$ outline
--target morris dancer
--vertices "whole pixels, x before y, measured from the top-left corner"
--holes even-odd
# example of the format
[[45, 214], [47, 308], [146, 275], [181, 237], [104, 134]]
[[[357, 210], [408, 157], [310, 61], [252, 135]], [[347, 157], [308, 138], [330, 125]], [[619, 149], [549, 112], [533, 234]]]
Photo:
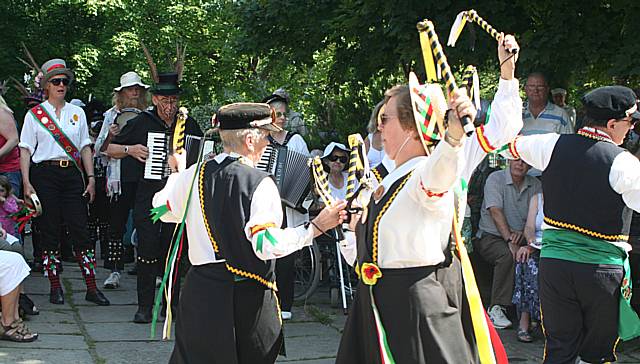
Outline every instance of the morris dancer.
[[99, 305], [109, 305], [109, 300], [96, 288], [95, 277], [96, 261], [94, 247], [90, 243], [87, 225], [87, 202], [93, 201], [95, 190], [95, 178], [93, 172], [93, 159], [85, 114], [82, 109], [66, 102], [65, 97], [68, 87], [73, 80], [73, 74], [62, 59], [52, 59], [43, 64], [42, 69], [43, 75], [42, 82], [47, 97], [46, 101], [32, 108], [25, 117], [19, 145], [21, 149], [20, 162], [25, 196], [29, 196], [37, 191], [44, 210], [38, 222], [42, 234], [43, 260], [44, 271], [50, 282], [50, 302], [56, 304], [64, 304], [64, 297], [59, 278], [60, 260], [58, 251], [61, 227], [63, 223], [67, 226], [76, 250], [76, 254], [87, 288], [86, 299]]
[[475, 117], [476, 111], [468, 97], [461, 90], [451, 94], [448, 114], [449, 128], [445, 133], [441, 124], [434, 128], [433, 134], [444, 134], [443, 140], [433, 149], [434, 142], [425, 138], [420, 126], [431, 127], [428, 117], [416, 121], [411, 92], [429, 93], [433, 104], [440, 87], [433, 85], [417, 85], [415, 90], [404, 85], [395, 87], [385, 92], [385, 106], [380, 127], [385, 151], [397, 165], [382, 181], [362, 217], [351, 217], [359, 222], [356, 227], [357, 245], [352, 242], [342, 247], [347, 261], [356, 262], [360, 280], [338, 352], [337, 363], [466, 363], [478, 361], [466, 303], [463, 299], [460, 262], [451, 256], [448, 244], [454, 212], [454, 183], [461, 177], [468, 180], [475, 167], [493, 147], [513, 139], [522, 125], [521, 116], [522, 103], [518, 93], [518, 82], [514, 77], [516, 57], [507, 51], [518, 47], [513, 36], [499, 37], [498, 53], [501, 66], [501, 77], [488, 124], [479, 128], [470, 140], [466, 140], [459, 118], [463, 116]]
[[274, 363], [283, 343], [274, 272], [275, 259], [286, 256], [312, 243], [313, 238], [341, 223], [346, 214], [344, 202], [323, 210], [314, 220], [304, 226], [281, 229], [283, 215], [280, 197], [273, 179], [265, 172], [253, 168], [267, 146], [268, 131], [279, 131], [274, 122], [274, 113], [267, 104], [251, 103], [239, 103], [223, 106], [216, 115], [225, 152], [213, 159], [193, 166], [182, 172], [170, 176], [164, 189], [155, 195], [153, 204], [156, 208], [165, 204], [168, 210], [160, 217], [164, 222], [182, 222], [186, 212], [186, 226], [189, 243], [189, 257], [192, 267], [186, 278], [179, 306], [179, 318], [176, 324], [176, 342], [170, 363], [244, 363], [249, 364]]
[[574, 363], [578, 355], [584, 363], [599, 363], [616, 361], [615, 348], [619, 339], [627, 340], [640, 335], [640, 321], [630, 306], [629, 299], [631, 295], [628, 256], [631, 246], [627, 243], [632, 209], [640, 212], [640, 161], [630, 153], [619, 147], [627, 133], [640, 118], [637, 108], [637, 98], [632, 90], [619, 85], [597, 88], [582, 98], [586, 113], [583, 127], [575, 134], [545, 134], [519, 137], [510, 144], [509, 153], [543, 171], [544, 217], [542, 245], [539, 270], [539, 293], [545, 338], [545, 363]]

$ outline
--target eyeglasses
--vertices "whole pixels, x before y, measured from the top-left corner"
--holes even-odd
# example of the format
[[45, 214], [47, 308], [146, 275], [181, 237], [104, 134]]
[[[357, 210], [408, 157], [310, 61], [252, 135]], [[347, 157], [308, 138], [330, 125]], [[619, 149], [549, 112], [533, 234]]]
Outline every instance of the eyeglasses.
[[159, 100], [161, 103], [166, 104], [177, 104], [179, 100], [179, 97], [175, 96], [171, 96], [173, 97], [160, 97]]
[[549, 86], [543, 85], [526, 85], [525, 87], [528, 89], [532, 90], [536, 90], [541, 91], [547, 88]]
[[58, 86], [62, 83], [64, 86], [68, 86], [70, 82], [71, 81], [67, 78], [57, 78], [49, 80], [50, 83], [56, 86]]
[[343, 164], [346, 164], [348, 160], [348, 158], [347, 156], [343, 156], [331, 155], [327, 157], [328, 160], [332, 162], [338, 161]]
[[275, 113], [277, 118], [284, 117], [286, 117], [286, 113], [285, 112], [281, 112], [279, 111]]
[[381, 118], [380, 119], [380, 124], [384, 125], [390, 120], [394, 118], [397, 118], [397, 115], [393, 115], [383, 114]]

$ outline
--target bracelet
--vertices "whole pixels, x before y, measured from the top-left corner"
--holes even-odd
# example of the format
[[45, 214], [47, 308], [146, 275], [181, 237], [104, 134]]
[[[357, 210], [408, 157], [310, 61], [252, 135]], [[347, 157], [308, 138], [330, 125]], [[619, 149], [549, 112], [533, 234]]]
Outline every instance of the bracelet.
[[450, 135], [448, 131], [446, 131], [444, 137], [445, 141], [449, 143], [451, 146], [456, 147], [461, 145], [462, 144], [461, 142], [462, 138], [458, 139], [455, 138]]
[[318, 225], [311, 220], [312, 221], [309, 221], [311, 225], [312, 225], [322, 234], [323, 234], [326, 232], [324, 231], [318, 227]]
[[87, 178], [95, 178], [95, 176], [93, 175], [87, 175]]
[[124, 146], [124, 153], [128, 155], [129, 146]]

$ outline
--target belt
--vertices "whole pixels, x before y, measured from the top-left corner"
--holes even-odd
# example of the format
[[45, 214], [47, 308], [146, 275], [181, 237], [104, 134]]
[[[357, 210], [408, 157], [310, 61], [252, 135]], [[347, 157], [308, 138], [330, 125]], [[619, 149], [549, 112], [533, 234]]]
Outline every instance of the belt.
[[62, 168], [66, 168], [74, 166], [73, 162], [69, 160], [46, 160], [39, 163], [37, 164], [52, 166], [54, 166]]

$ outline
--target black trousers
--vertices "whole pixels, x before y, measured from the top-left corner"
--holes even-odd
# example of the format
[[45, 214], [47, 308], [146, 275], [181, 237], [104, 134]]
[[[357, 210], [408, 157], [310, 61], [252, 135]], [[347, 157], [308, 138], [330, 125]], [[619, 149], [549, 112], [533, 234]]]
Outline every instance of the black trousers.
[[276, 259], [276, 266], [275, 270], [276, 274], [276, 282], [278, 289], [278, 295], [281, 305], [282, 311], [290, 312], [293, 304], [294, 290], [295, 270], [294, 263], [300, 252], [297, 251], [284, 257]]
[[109, 226], [109, 243], [107, 246], [107, 258], [105, 261], [105, 268], [121, 270], [125, 267], [122, 262], [122, 258], [124, 251], [122, 240], [125, 232], [130, 212], [133, 208], [136, 200], [137, 182], [123, 182], [121, 185], [121, 194], [109, 202], [109, 212], [108, 216]]
[[71, 241], [77, 252], [96, 248], [90, 242], [87, 226], [88, 216], [87, 199], [82, 195], [85, 188], [82, 175], [79, 170], [72, 165], [65, 168], [43, 164], [33, 164], [30, 171], [30, 179], [37, 193], [42, 205], [43, 213], [38, 219], [37, 223], [40, 233], [40, 247], [44, 253], [58, 251], [60, 242], [61, 227], [64, 223], [68, 228]]
[[252, 280], [235, 281], [233, 275], [227, 271], [223, 264], [207, 264], [192, 267], [186, 276], [176, 324], [176, 337], [175, 346], [170, 360], [170, 364], [271, 364], [275, 362], [284, 340], [275, 295], [270, 289]]
[[585, 362], [594, 363], [612, 362], [616, 360], [614, 352], [617, 339], [620, 286], [623, 276], [623, 267], [614, 265], [603, 265], [579, 263], [557, 259], [541, 258], [539, 272], [539, 292], [544, 332], [546, 341], [544, 363], [553, 364], [573, 364], [578, 356]]
[[[133, 216], [138, 238], [138, 260], [137, 288], [138, 294], [138, 306], [147, 307], [153, 304], [155, 293], [155, 277], [162, 275], [168, 251], [175, 228], [175, 224], [170, 224], [159, 222], [153, 223], [150, 216], [150, 211], [152, 207], [152, 199], [155, 193], [164, 187], [165, 181], [141, 181], [138, 186]], [[178, 276], [174, 292], [173, 303], [177, 306], [180, 288]]]

